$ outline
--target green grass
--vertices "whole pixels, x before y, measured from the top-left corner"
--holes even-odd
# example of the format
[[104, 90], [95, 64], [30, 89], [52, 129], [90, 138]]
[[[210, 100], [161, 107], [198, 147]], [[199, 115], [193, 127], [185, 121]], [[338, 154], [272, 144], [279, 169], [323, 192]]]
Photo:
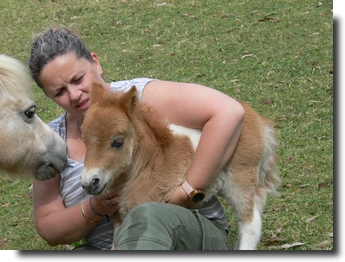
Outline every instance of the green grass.
[[[263, 234], [259, 249], [282, 249], [281, 245], [300, 242], [305, 244], [288, 249], [300, 250], [333, 249], [333, 239], [330, 235], [333, 231], [333, 34], [332, 1], [300, 1], [287, 0], [275, 1], [202, 0], [188, 1], [173, 0], [167, 1], [90, 1], [35, 1], [5, 0], [0, 2], [0, 26], [2, 30], [0, 41], [0, 51], [27, 63], [31, 36], [46, 27], [56, 24], [72, 25], [80, 34], [90, 49], [98, 54], [103, 66], [105, 79], [109, 81], [139, 77], [150, 77], [168, 80], [194, 82], [210, 86], [239, 99], [247, 101], [257, 110], [275, 121], [280, 139], [279, 153], [280, 159], [280, 171], [283, 182], [281, 189], [281, 197], [268, 199], [263, 218]], [[31, 189], [31, 181], [0, 177], [0, 249], [52, 249], [37, 234], [33, 225]], [[46, 123], [60, 114], [61, 110], [47, 99], [35, 86], [34, 98], [38, 105], [38, 114]], [[235, 243], [237, 230], [235, 219], [226, 205], [231, 227], [231, 237]], [[64, 245], [54, 248], [65, 249]]]

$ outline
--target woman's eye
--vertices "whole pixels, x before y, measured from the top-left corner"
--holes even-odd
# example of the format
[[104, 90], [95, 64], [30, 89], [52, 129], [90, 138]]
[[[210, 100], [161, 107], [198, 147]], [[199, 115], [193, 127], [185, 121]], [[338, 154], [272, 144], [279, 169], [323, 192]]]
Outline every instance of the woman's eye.
[[63, 95], [65, 91], [64, 89], [55, 94], [55, 97], [59, 97]]
[[78, 84], [82, 82], [84, 75], [75, 80], [74, 84]]

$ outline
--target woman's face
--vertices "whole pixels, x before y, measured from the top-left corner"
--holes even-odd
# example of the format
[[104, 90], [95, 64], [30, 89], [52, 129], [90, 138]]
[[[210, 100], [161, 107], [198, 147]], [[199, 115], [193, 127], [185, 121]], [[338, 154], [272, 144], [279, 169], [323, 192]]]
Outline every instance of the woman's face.
[[95, 53], [91, 53], [94, 63], [91, 63], [84, 58], [78, 58], [73, 52], [57, 57], [46, 65], [40, 73], [39, 80], [49, 98], [50, 98], [60, 106], [67, 112], [77, 117], [84, 117], [90, 105], [90, 92], [93, 81], [104, 85], [104, 82], [101, 76], [102, 74], [102, 70], [97, 56]]

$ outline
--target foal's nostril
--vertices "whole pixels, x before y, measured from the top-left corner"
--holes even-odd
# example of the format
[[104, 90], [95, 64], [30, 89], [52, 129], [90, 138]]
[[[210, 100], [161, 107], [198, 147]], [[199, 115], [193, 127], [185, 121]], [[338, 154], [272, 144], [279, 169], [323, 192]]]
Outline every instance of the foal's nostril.
[[91, 186], [94, 190], [95, 189], [99, 186], [100, 182], [100, 179], [98, 178], [93, 178], [91, 182]]

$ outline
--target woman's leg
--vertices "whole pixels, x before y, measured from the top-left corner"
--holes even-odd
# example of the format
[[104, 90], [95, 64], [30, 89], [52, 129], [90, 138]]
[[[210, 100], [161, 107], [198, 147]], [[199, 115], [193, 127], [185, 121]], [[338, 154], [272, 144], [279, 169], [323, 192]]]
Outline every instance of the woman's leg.
[[229, 238], [225, 231], [217, 224], [201, 215], [195, 210], [191, 210], [175, 205], [163, 203], [152, 203], [143, 203], [136, 207], [129, 212], [120, 228], [115, 236], [114, 242], [116, 250], [227, 250], [231, 249]]

